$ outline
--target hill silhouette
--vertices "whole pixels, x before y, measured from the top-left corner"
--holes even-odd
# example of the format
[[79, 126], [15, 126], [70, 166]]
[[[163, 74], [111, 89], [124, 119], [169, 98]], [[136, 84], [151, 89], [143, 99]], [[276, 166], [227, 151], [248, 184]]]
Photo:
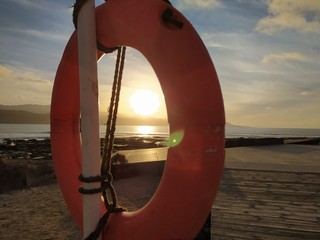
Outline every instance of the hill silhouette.
[[[50, 116], [49, 112], [50, 110], [49, 106], [41, 106], [37, 109], [37, 105], [26, 105], [10, 106], [0, 105], [0, 123], [5, 124], [50, 124]], [[119, 115], [117, 121], [117, 125], [167, 125], [167, 121], [163, 119], [154, 118], [150, 117], [128, 117]], [[99, 118], [99, 124], [105, 124], [107, 119], [108, 114], [105, 112], [101, 112]]]
[[[17, 124], [50, 124], [50, 105], [35, 105], [31, 104], [23, 105], [0, 105], [0, 123], [4, 124], [8, 124], [12, 123]], [[131, 117], [120, 115], [118, 115], [117, 124], [120, 125], [140, 125], [163, 126], [168, 125], [167, 120], [158, 118], [146, 117], [138, 117], [140, 116]], [[105, 124], [107, 119], [108, 113], [106, 112], [100, 112], [99, 117], [99, 124]], [[226, 123], [226, 126], [239, 127], [239, 126], [228, 123]]]
[[0, 103], [0, 110], [11, 110], [20, 111], [24, 111], [32, 113], [43, 114], [47, 113], [47, 115], [50, 111], [50, 105], [41, 105], [33, 104], [15, 105], [1, 105]]
[[50, 118], [49, 114], [41, 114], [33, 113], [25, 111], [9, 110], [0, 110], [0, 123], [4, 123], [9, 124], [7, 123], [22, 124], [46, 124], [50, 123]]

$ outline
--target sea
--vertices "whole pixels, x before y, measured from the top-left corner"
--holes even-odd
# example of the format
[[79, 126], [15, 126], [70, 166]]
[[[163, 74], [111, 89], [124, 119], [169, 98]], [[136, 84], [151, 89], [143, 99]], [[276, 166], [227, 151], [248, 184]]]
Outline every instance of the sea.
[[[256, 128], [250, 127], [230, 126], [226, 125], [226, 138], [264, 138], [268, 137], [279, 138], [301, 138], [305, 137], [310, 138], [320, 137], [320, 129], [285, 128]], [[50, 124], [0, 124], [0, 143], [5, 139], [36, 139], [40, 140], [50, 137]], [[118, 137], [146, 136], [146, 135], [169, 137], [169, 126], [141, 126], [119, 125], [116, 129], [115, 135]], [[102, 139], [105, 135], [105, 126], [100, 124], [100, 136]]]

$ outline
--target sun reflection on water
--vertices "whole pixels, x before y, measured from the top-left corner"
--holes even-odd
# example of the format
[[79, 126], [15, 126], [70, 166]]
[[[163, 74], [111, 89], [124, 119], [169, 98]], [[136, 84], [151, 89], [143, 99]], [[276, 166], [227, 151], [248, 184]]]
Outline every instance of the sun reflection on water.
[[142, 125], [140, 126], [135, 126], [137, 127], [137, 131], [139, 134], [146, 135], [150, 135], [155, 133], [155, 128], [154, 126], [150, 126]]

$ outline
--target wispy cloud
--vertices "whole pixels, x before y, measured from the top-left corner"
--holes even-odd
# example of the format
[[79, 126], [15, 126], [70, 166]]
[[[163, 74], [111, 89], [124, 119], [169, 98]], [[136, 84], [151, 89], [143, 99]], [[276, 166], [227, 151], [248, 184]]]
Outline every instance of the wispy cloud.
[[13, 3], [18, 4], [28, 8], [36, 9], [40, 9], [43, 8], [43, 4], [41, 4], [38, 2], [30, 0], [12, 0], [12, 2], [15, 2]]
[[17, 34], [21, 34], [21, 36], [27, 36], [33, 38], [35, 38], [46, 41], [63, 41], [64, 43], [68, 40], [70, 36], [65, 33], [61, 33], [50, 31], [44, 30], [46, 29], [39, 30], [28, 28], [17, 28], [13, 29], [5, 27], [2, 27], [1, 30], [2, 31], [12, 35]]
[[12, 73], [11, 69], [10, 69], [7, 67], [0, 65], [0, 81], [4, 79], [5, 79], [9, 78]]
[[313, 96], [314, 94], [314, 92], [312, 91], [301, 91], [299, 94], [299, 95], [304, 97]]
[[63, 10], [68, 11], [69, 11], [73, 8], [70, 7], [74, 4], [74, 1], [70, 0], [66, 0], [61, 3], [61, 1], [59, 4], [59, 1], [45, 1], [25, 0], [11, 0], [11, 2], [12, 2], [18, 6], [31, 10], [35, 10], [38, 11], [40, 10], [48, 12], [52, 12], [53, 10], [57, 10], [59, 5], [65, 5], [66, 8]]
[[314, 127], [320, 127], [320, 112], [314, 110], [319, 107], [318, 104], [320, 100], [320, 88], [317, 86], [311, 90], [303, 90], [303, 88], [308, 88], [309, 84], [307, 83], [301, 88], [296, 85], [294, 81], [280, 81], [266, 80], [263, 82], [253, 82], [253, 84], [246, 86], [240, 86], [232, 94], [232, 101], [229, 100], [226, 105], [227, 119], [229, 121], [244, 125], [250, 123], [251, 126], [261, 126], [276, 127], [280, 126], [285, 127], [299, 127], [303, 128], [309, 125], [309, 124]]
[[266, 55], [261, 59], [261, 63], [266, 64], [277, 64], [289, 61], [306, 62], [310, 61], [309, 60], [307, 57], [300, 53], [296, 52], [281, 52], [283, 53], [274, 54], [270, 54]]
[[33, 69], [19, 68], [13, 68], [4, 65], [0, 65], [0, 86], [1, 84], [0, 93], [0, 103], [5, 104], [11, 105], [20, 104], [23, 102], [43, 104], [47, 104], [50, 102], [52, 85], [52, 81], [44, 78], [38, 71]]
[[222, 3], [218, 0], [181, 0], [177, 5], [182, 8], [191, 8], [210, 9], [220, 7], [222, 6]]
[[302, 32], [310, 32], [320, 34], [320, 4], [319, 0], [303, 0], [305, 1], [297, 0], [271, 0], [268, 7], [269, 15], [258, 22], [256, 26], [256, 30], [270, 35], [276, 32], [286, 29], [291, 29], [296, 30]]

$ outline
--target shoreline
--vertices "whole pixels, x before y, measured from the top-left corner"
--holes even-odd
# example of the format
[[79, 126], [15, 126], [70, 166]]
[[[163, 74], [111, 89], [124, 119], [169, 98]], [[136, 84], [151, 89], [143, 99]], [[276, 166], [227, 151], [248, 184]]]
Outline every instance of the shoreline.
[[[14, 159], [51, 160], [51, 153], [50, 138], [37, 139], [33, 138], [29, 139], [17, 138], [4, 138], [0, 143], [0, 157], [9, 156]], [[263, 137], [259, 138], [249, 137], [242, 137], [240, 138], [226, 138], [225, 143], [225, 148], [255, 146], [274, 145], [289, 144], [320, 145], [320, 137]], [[141, 135], [143, 136], [116, 137], [114, 141], [114, 148], [115, 152], [125, 150], [131, 150], [152, 148], [167, 147], [168, 137], [164, 137], [156, 135]], [[103, 147], [104, 142], [104, 138], [100, 138], [100, 146]]]
[[[0, 143], [0, 194], [6, 192], [14, 190], [51, 184], [56, 182], [51, 153], [50, 142], [50, 138], [41, 140], [33, 139], [28, 140], [14, 139], [7, 139], [2, 143]], [[139, 137], [123, 137], [115, 139], [114, 147], [115, 151], [121, 155], [118, 159], [113, 168], [116, 172], [115, 177], [118, 178], [134, 175], [135, 169], [124, 165], [128, 163], [127, 159], [121, 152], [127, 153], [131, 150], [137, 150], [157, 148], [162, 148], [166, 147], [167, 137], [151, 136], [141, 136]], [[281, 145], [286, 144], [304, 144], [319, 145], [320, 138], [260, 138], [233, 138], [231, 139], [226, 139], [226, 148], [231, 148], [255, 146]], [[103, 138], [100, 143], [103, 144]], [[162, 160], [157, 158], [153, 160]]]

